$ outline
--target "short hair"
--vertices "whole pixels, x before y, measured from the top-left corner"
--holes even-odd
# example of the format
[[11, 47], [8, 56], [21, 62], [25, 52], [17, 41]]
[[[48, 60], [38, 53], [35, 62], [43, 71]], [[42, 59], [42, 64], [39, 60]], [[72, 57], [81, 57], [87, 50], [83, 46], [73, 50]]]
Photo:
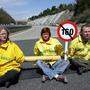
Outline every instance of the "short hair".
[[41, 37], [42, 35], [42, 34], [47, 32], [47, 34], [48, 32], [50, 37], [51, 35], [50, 28], [48, 27], [44, 27], [41, 31]]
[[82, 32], [84, 27], [90, 27], [90, 23], [87, 23], [81, 26], [81, 32]]
[[7, 37], [6, 41], [9, 40], [9, 31], [7, 27], [2, 25], [0, 25], [0, 32], [3, 28], [7, 33]]

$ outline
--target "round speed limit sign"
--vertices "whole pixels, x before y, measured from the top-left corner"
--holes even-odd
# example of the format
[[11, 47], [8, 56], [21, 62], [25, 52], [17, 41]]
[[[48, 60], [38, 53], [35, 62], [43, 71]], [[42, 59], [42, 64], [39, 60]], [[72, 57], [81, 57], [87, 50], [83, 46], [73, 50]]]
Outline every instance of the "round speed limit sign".
[[70, 21], [66, 21], [66, 22], [60, 24], [57, 30], [57, 34], [59, 37], [60, 38], [65, 42], [66, 41], [70, 41], [74, 39], [77, 35], [77, 25], [74, 23]]

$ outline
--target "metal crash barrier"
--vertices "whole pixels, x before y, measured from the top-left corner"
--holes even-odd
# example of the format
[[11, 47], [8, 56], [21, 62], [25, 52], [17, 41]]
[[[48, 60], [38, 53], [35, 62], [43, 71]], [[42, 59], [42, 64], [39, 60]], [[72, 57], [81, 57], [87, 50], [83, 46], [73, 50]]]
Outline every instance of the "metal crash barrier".
[[33, 62], [39, 60], [41, 60], [46, 61], [47, 59], [47, 61], [50, 60], [56, 61], [57, 60], [61, 58], [60, 56], [25, 56], [25, 61], [29, 61]]

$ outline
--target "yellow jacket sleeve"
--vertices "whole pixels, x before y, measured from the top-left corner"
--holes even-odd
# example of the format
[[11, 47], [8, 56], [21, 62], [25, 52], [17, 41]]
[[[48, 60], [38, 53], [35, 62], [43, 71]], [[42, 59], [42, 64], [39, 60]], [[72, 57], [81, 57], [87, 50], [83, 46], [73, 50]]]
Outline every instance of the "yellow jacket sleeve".
[[69, 57], [70, 57], [74, 56], [75, 52], [76, 44], [76, 42], [72, 41], [70, 44], [68, 52]]
[[14, 47], [14, 54], [16, 62], [21, 63], [19, 64], [23, 63], [24, 59], [24, 55], [22, 51], [21, 50], [18, 45], [15, 44]]
[[36, 43], [34, 47], [34, 54], [37, 56], [41, 55], [40, 54], [40, 52], [38, 48], [37, 43]]
[[60, 55], [60, 57], [63, 51], [63, 49], [61, 45], [56, 45], [55, 48], [55, 53], [56, 51], [57, 55]]

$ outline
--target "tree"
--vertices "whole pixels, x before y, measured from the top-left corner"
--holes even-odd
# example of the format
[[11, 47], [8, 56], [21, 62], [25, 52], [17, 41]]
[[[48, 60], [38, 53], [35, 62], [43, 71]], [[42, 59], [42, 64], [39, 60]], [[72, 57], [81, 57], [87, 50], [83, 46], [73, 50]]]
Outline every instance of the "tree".
[[90, 9], [90, 0], [74, 0], [76, 1], [75, 10], [74, 16], [79, 15], [77, 14], [83, 13], [84, 10], [89, 9]]
[[56, 6], [52, 6], [51, 10], [51, 14], [54, 14], [58, 12], [58, 8], [57, 10]]
[[1, 8], [0, 11], [0, 24], [6, 24], [15, 23], [15, 21], [5, 10]]
[[59, 7], [60, 12], [61, 11], [66, 10], [68, 6], [65, 4], [60, 4]]

